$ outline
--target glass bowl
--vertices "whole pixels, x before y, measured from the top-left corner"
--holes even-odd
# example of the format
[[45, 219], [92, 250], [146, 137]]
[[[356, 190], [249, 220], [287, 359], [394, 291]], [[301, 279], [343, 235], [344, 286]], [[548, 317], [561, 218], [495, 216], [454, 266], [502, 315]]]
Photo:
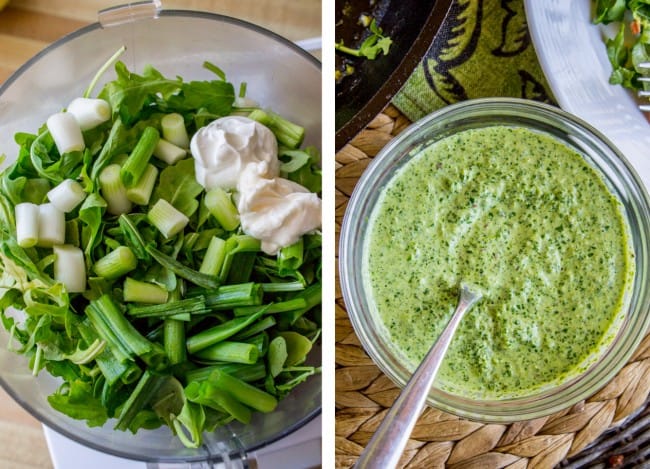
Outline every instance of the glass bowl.
[[[28, 61], [0, 87], [0, 152], [7, 155], [7, 162], [15, 159], [19, 149], [12, 139], [17, 131], [35, 132], [51, 114], [59, 111], [75, 97], [81, 96], [100, 66], [124, 44], [128, 48], [121, 58], [130, 69], [140, 74], [144, 65], [151, 64], [167, 76], [182, 76], [184, 80], [214, 79], [214, 75], [201, 66], [206, 59], [221, 68], [236, 88], [242, 82], [247, 82], [247, 96], [306, 128], [306, 144], [321, 147], [321, 65], [311, 55], [276, 34], [240, 20], [203, 12], [162, 10], [158, 18], [123, 22], [111, 20], [111, 25], [92, 24], [59, 40]], [[71, 419], [53, 410], [46, 399], [59, 385], [45, 371], [34, 379], [25, 358], [7, 350], [8, 334], [0, 327], [0, 384], [25, 409], [44, 424], [73, 440], [100, 451], [126, 458], [156, 462], [218, 461], [230, 458], [245, 458], [245, 454], [274, 442], [301, 427], [319, 414], [321, 407], [321, 376], [313, 376], [282, 401], [274, 413], [257, 414], [249, 426], [229, 425], [205, 437], [203, 446], [195, 450], [185, 448], [169, 430], [141, 431], [135, 434], [113, 430], [114, 420], [99, 428], [88, 428], [84, 422]], [[109, 71], [97, 85], [94, 92], [114, 77], [114, 72]], [[309, 360], [320, 363], [320, 347], [315, 347]]]
[[365, 350], [383, 372], [399, 386], [403, 387], [413, 372], [392, 348], [383, 330], [381, 319], [373, 311], [374, 306], [364, 281], [363, 265], [370, 216], [384, 187], [401, 167], [420, 149], [440, 139], [465, 130], [498, 125], [521, 127], [551, 136], [578, 152], [602, 177], [609, 189], [620, 201], [629, 226], [636, 267], [629, 304], [616, 335], [611, 343], [583, 373], [567, 381], [537, 390], [526, 396], [488, 399], [463, 397], [444, 391], [434, 384], [426, 400], [429, 405], [465, 418], [486, 422], [510, 422], [544, 416], [568, 407], [594, 393], [607, 383], [627, 361], [645, 334], [650, 320], [650, 288], [648, 284], [650, 217], [650, 202], [644, 186], [632, 167], [604, 136], [586, 123], [558, 108], [526, 100], [501, 98], [490, 98], [468, 101], [446, 107], [413, 124], [384, 147], [362, 175], [352, 195], [344, 217], [340, 238], [339, 263], [342, 292], [351, 322]]

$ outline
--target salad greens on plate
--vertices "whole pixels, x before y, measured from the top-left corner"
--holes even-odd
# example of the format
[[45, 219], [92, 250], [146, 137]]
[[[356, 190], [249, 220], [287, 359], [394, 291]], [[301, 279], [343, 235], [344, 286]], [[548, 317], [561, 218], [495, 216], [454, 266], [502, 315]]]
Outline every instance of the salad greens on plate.
[[[115, 418], [115, 429], [135, 431], [167, 425], [187, 447], [199, 447], [204, 433], [231, 421], [249, 423], [253, 412], [272, 412], [282, 398], [320, 369], [308, 355], [320, 335], [321, 273], [321, 232], [307, 233], [275, 255], [263, 253], [260, 241], [242, 232], [231, 191], [207, 191], [196, 181], [191, 154], [172, 142], [165, 150], [159, 143], [171, 132], [168, 121], [182, 122], [181, 131], [190, 136], [214, 119], [235, 114], [263, 121], [277, 136], [282, 175], [319, 194], [322, 183], [317, 149], [301, 147], [304, 129], [245, 99], [245, 85], [237, 93], [219, 68], [207, 62], [203, 66], [216, 74], [214, 80], [194, 81], [166, 77], [149, 65], [138, 75], [118, 61], [114, 66], [116, 77], [102, 88], [97, 97], [110, 105], [106, 121], [83, 130], [81, 146], [63, 147], [58, 134], [54, 120], [36, 131], [15, 133], [19, 154], [0, 176], [0, 320], [10, 336], [9, 348], [27, 357], [34, 376], [45, 371], [60, 380], [58, 390], [47, 398], [52, 407], [71, 418], [85, 420], [89, 426], [100, 426]], [[83, 97], [89, 98], [95, 79]]]
[[643, 75], [643, 69], [638, 65], [650, 62], [650, 3], [646, 0], [595, 0], [594, 23], [601, 24], [620, 23], [617, 34], [612, 38], [606, 40], [607, 55], [612, 66], [612, 72], [609, 80], [611, 84], [618, 84], [633, 90], [641, 90], [645, 88], [644, 82], [639, 80]]

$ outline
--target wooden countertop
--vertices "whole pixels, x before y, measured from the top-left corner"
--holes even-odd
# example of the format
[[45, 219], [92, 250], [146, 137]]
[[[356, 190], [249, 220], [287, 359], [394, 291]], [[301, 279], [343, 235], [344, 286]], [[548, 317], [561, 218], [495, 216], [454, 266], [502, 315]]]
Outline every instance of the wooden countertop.
[[[0, 12], [0, 84], [6, 80], [14, 71], [36, 53], [60, 37], [85, 25], [96, 21], [98, 10], [128, 2], [124, 0], [11, 0], [8, 6]], [[292, 40], [321, 36], [321, 0], [162, 0], [165, 9], [185, 9], [209, 11], [240, 18], [260, 25]], [[40, 423], [25, 411], [0, 388], [0, 467], [4, 469], [44, 469], [53, 466], [51, 461]]]

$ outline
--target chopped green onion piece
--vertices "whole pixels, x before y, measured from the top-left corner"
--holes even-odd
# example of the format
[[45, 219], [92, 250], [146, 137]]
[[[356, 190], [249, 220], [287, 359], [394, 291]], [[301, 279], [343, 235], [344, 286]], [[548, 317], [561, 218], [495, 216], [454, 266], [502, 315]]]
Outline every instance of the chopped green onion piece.
[[83, 97], [81, 98], [75, 98], [67, 107], [67, 112], [72, 114], [77, 121], [82, 131], [85, 131], [94, 128], [107, 121], [111, 118], [112, 112], [110, 105], [107, 101], [100, 99]]
[[162, 233], [165, 238], [170, 238], [184, 229], [189, 222], [189, 218], [164, 199], [160, 198], [149, 211], [147, 217], [152, 224]]
[[66, 179], [52, 189], [47, 193], [47, 197], [54, 206], [61, 211], [67, 213], [72, 211], [84, 200], [87, 195], [82, 186], [76, 181], [72, 179]]
[[41, 247], [52, 247], [53, 245], [64, 244], [65, 240], [65, 214], [50, 203], [39, 205], [38, 224], [38, 238], [37, 245]]
[[277, 322], [273, 316], [266, 316], [261, 319], [253, 324], [249, 327], [236, 334], [231, 337], [232, 339], [237, 341], [246, 339], [254, 336], [261, 332], [266, 330], [274, 326]]
[[247, 283], [228, 285], [223, 285], [212, 291], [202, 291], [201, 293], [204, 297], [206, 305], [211, 309], [216, 311], [221, 310], [228, 310], [240, 306], [262, 305], [263, 293], [260, 283], [248, 282]]
[[218, 187], [216, 187], [208, 191], [205, 196], [205, 203], [206, 207], [215, 218], [221, 227], [228, 231], [234, 231], [240, 224], [238, 211], [231, 199], [231, 195], [224, 190]]
[[284, 276], [299, 269], [303, 262], [303, 258], [304, 244], [302, 236], [297, 242], [289, 246], [281, 248], [278, 254], [277, 265], [280, 276]]
[[137, 260], [131, 249], [126, 246], [120, 246], [107, 254], [103, 257], [95, 262], [93, 269], [98, 276], [103, 277], [110, 280], [118, 278], [137, 268]]
[[203, 296], [198, 296], [155, 305], [130, 306], [127, 311], [129, 315], [136, 317], [166, 317], [175, 316], [181, 314], [205, 314], [211, 310], [207, 307]]
[[139, 181], [134, 185], [126, 190], [126, 195], [129, 200], [138, 205], [146, 205], [148, 204], [158, 176], [158, 169], [151, 164], [147, 164], [146, 168]]
[[204, 381], [200, 383], [191, 383], [185, 389], [186, 396], [191, 401], [214, 409], [218, 411], [228, 413], [240, 422], [246, 424], [250, 423], [252, 412], [246, 405], [244, 405], [227, 390], [218, 389], [208, 381]]
[[164, 333], [164, 337], [163, 341], [165, 351], [171, 365], [182, 363], [186, 361], [185, 332], [185, 324], [181, 321], [174, 319], [165, 319], [163, 327]]
[[158, 285], [133, 279], [130, 277], [125, 277], [123, 288], [124, 301], [129, 302], [156, 304], [166, 303], [168, 298], [168, 291], [164, 288]]
[[107, 210], [110, 214], [117, 215], [131, 212], [132, 204], [127, 196], [125, 187], [120, 176], [121, 167], [117, 164], [108, 164], [101, 172], [99, 176], [99, 182], [101, 193], [107, 204]]
[[122, 214], [118, 219], [118, 223], [126, 242], [138, 259], [149, 262], [150, 257], [145, 248], [145, 244], [132, 219], [127, 214]]
[[243, 340], [243, 342], [254, 345], [258, 350], [260, 358], [261, 357], [265, 356], [268, 350], [269, 342], [269, 336], [265, 331], [256, 335]]
[[258, 348], [255, 344], [239, 342], [224, 341], [201, 350], [194, 356], [206, 360], [247, 364], [252, 364], [256, 363], [259, 356], [259, 352]]
[[186, 342], [187, 350], [192, 354], [219, 342], [225, 340], [243, 329], [254, 322], [264, 314], [264, 310], [249, 316], [233, 319], [222, 324], [210, 328], [188, 338]]
[[75, 151], [83, 151], [85, 148], [85, 144], [80, 126], [73, 114], [63, 112], [59, 112], [50, 116], [47, 120], [47, 128], [53, 139], [60, 155]]
[[253, 382], [261, 380], [266, 376], [266, 368], [263, 362], [258, 362], [252, 365], [233, 363], [227, 363], [212, 365], [192, 370], [186, 372], [185, 376], [186, 382], [200, 381], [207, 380], [214, 369], [220, 369], [232, 376], [246, 382]]
[[144, 173], [146, 169], [155, 147], [159, 139], [159, 132], [153, 127], [146, 127], [143, 132], [135, 147], [121, 168], [120, 175], [122, 181], [125, 187], [132, 187], [137, 184]]
[[148, 254], [152, 257], [161, 265], [174, 273], [180, 277], [204, 288], [213, 289], [218, 287], [220, 283], [218, 278], [214, 276], [203, 274], [186, 266], [175, 259], [161, 252], [153, 247], [148, 245], [145, 249]]
[[125, 317], [109, 295], [105, 294], [97, 299], [91, 301], [85, 311], [88, 317], [98, 330], [98, 332], [110, 345], [115, 346], [126, 352], [129, 357], [138, 356], [148, 365], [156, 370], [164, 369], [168, 364], [168, 360], [163, 349], [158, 344], [151, 342], [140, 334], [135, 328]]
[[264, 111], [260, 109], [255, 109], [250, 113], [248, 117], [268, 127], [275, 135], [279, 143], [294, 149], [299, 147], [304, 139], [305, 133], [304, 128], [285, 119], [281, 116], [275, 113], [268, 111]]
[[306, 298], [298, 297], [283, 301], [262, 306], [242, 306], [233, 308], [233, 312], [235, 316], [245, 316], [256, 313], [263, 308], [266, 314], [280, 313], [302, 309], [306, 308], [307, 304]]
[[54, 264], [54, 274], [55, 280], [63, 283], [69, 293], [79, 293], [85, 291], [86, 287], [86, 273], [84, 255], [82, 250], [77, 247], [70, 245], [57, 245], [52, 248], [56, 257]]
[[261, 248], [261, 242], [249, 235], [234, 235], [229, 237], [226, 241], [225, 249], [226, 255], [224, 260], [219, 278], [223, 280], [227, 279], [232, 265], [234, 256], [238, 253], [243, 252], [259, 252]]
[[301, 291], [305, 289], [305, 284], [301, 281], [293, 281], [291, 282], [281, 282], [263, 283], [262, 288], [265, 293], [285, 292], [294, 291]]
[[115, 428], [119, 430], [126, 431], [135, 417], [148, 403], [168, 377], [160, 375], [156, 375], [146, 370], [143, 374], [135, 388], [123, 406]]
[[106, 71], [107, 69], [111, 67], [124, 52], [126, 50], [126, 46], [122, 45], [99, 69], [84, 92], [83, 97], [85, 98], [89, 98], [95, 85], [96, 85], [100, 78]]
[[161, 138], [154, 149], [153, 154], [155, 157], [163, 161], [169, 165], [174, 165], [179, 161], [187, 156], [187, 152], [185, 149], [178, 146], [162, 138]]
[[211, 374], [207, 382], [212, 385], [217, 389], [231, 393], [237, 400], [254, 409], [265, 413], [272, 412], [277, 407], [277, 401], [275, 397], [223, 372], [222, 370], [216, 369]]
[[39, 206], [35, 204], [27, 202], [16, 204], [15, 209], [16, 233], [17, 242], [19, 246], [26, 248], [32, 247], [36, 245], [38, 241], [39, 225]]
[[189, 139], [185, 125], [183, 116], [177, 113], [172, 113], [164, 116], [161, 120], [162, 135], [164, 139], [177, 146], [183, 148], [189, 148]]
[[226, 245], [226, 241], [216, 236], [213, 236], [204, 255], [199, 271], [204, 274], [217, 276], [221, 270], [226, 254], [225, 249]]
[[318, 282], [311, 285], [304, 290], [298, 293], [294, 298], [302, 298], [307, 302], [306, 306], [289, 312], [281, 313], [282, 318], [292, 324], [305, 313], [321, 303], [322, 299], [322, 286], [320, 282]]

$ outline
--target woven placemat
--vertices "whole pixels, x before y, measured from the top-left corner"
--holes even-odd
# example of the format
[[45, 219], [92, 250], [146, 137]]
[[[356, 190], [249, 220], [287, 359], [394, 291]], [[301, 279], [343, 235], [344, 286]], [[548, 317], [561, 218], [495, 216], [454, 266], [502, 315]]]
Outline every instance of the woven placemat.
[[[400, 461], [401, 467], [418, 468], [448, 467], [453, 468], [542, 468], [560, 466], [639, 467], [650, 449], [650, 417], [644, 407], [650, 388], [650, 336], [648, 334], [629, 361], [613, 380], [596, 394], [566, 410], [548, 417], [506, 425], [477, 423], [428, 407], [420, 417]], [[340, 468], [352, 467], [399, 393], [399, 389], [378, 369], [364, 351], [349, 321], [340, 290], [336, 291], [336, 465]], [[337, 239], [348, 200], [359, 178], [372, 159], [387, 142], [409, 125], [410, 121], [394, 107], [390, 106], [336, 155], [336, 207]]]

